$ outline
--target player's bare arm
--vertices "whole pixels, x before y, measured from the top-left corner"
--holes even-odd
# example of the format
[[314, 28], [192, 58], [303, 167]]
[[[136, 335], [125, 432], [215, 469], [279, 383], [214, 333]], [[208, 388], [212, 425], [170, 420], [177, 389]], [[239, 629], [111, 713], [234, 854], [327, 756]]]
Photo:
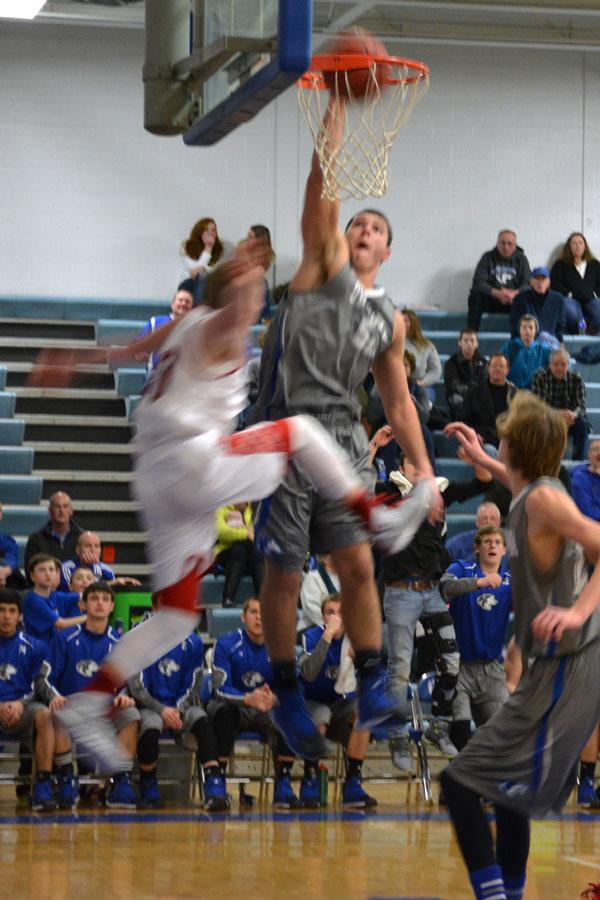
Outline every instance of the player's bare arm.
[[[589, 559], [597, 559], [600, 553], [600, 525], [582, 514], [569, 496], [546, 485], [541, 485], [532, 491], [527, 499], [528, 537], [530, 552], [541, 574], [548, 570], [555, 561], [563, 539], [568, 538], [581, 544]], [[600, 567], [596, 566], [587, 585], [571, 608], [562, 608], [550, 606], [534, 619], [532, 628], [537, 637], [546, 640], [559, 640], [565, 630], [578, 630], [600, 603]]]
[[[322, 196], [323, 190], [323, 175], [318, 155], [313, 151], [310, 171], [307, 182], [302, 220], [303, 256], [300, 266], [291, 283], [291, 289], [295, 291], [304, 291], [326, 282], [335, 276], [348, 261], [348, 250], [345, 238], [339, 227], [339, 201], [329, 200]], [[329, 141], [333, 143], [340, 140], [345, 113], [344, 101], [331, 97], [323, 121], [323, 130], [327, 132]]]
[[506, 466], [500, 461], [489, 456], [483, 448], [475, 430], [462, 422], [451, 422], [444, 429], [444, 435], [457, 437], [464, 455], [461, 457], [474, 466], [480, 466], [487, 470], [494, 478], [500, 481], [506, 486], [510, 488]]

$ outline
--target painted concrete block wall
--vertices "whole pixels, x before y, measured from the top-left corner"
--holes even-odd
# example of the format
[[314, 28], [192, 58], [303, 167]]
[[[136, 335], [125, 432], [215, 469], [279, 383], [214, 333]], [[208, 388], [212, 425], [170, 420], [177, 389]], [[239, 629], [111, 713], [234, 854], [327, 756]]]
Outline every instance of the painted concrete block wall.
[[[304, 183], [312, 150], [292, 90], [214, 148], [186, 148], [178, 138], [157, 138], [142, 129], [142, 87], [143, 35], [138, 31], [3, 22], [0, 26], [0, 293], [109, 297], [169, 297], [180, 276], [179, 246], [194, 221], [206, 214], [216, 217], [222, 236], [235, 243], [255, 221], [271, 226], [277, 258], [274, 280], [289, 279], [300, 251], [299, 224]], [[482, 252], [492, 246], [499, 227], [514, 227], [532, 265], [546, 263], [570, 231], [582, 228], [600, 256], [600, 55], [562, 51], [389, 45], [390, 51], [424, 59], [432, 69], [431, 88], [399, 138], [391, 158], [390, 191], [378, 204], [393, 220], [396, 235], [392, 256], [381, 275], [396, 302], [460, 310], [465, 304], [473, 268]], [[360, 205], [354, 202], [342, 205], [343, 223]]]

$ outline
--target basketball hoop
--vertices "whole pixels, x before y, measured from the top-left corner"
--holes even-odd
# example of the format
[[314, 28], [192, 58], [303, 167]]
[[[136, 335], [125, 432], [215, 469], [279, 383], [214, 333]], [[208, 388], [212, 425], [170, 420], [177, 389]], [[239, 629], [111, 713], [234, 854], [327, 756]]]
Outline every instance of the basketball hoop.
[[[323, 196], [330, 200], [361, 199], [369, 196], [378, 197], [385, 195], [388, 184], [388, 162], [389, 152], [400, 129], [408, 120], [416, 103], [424, 96], [429, 86], [429, 68], [421, 62], [397, 57], [347, 54], [326, 54], [313, 57], [310, 70], [297, 82], [299, 104], [312, 135], [323, 173]], [[324, 126], [323, 121], [330, 94], [341, 102], [332, 106], [331, 122]], [[333, 139], [332, 133], [341, 131], [341, 137]], [[342, 112], [342, 117], [334, 118], [336, 109]]]

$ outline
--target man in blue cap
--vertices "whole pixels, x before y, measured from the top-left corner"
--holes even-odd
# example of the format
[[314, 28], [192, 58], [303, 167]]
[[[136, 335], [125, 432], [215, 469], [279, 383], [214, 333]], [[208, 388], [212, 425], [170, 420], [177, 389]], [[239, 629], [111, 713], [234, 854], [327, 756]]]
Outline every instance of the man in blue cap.
[[541, 266], [533, 269], [528, 287], [519, 292], [513, 301], [510, 312], [511, 320], [511, 338], [519, 337], [518, 324], [523, 315], [532, 315], [536, 318], [539, 325], [538, 339], [557, 347], [562, 340], [565, 332], [576, 333], [578, 329], [578, 321], [572, 331], [567, 325], [567, 310], [565, 298], [559, 293], [550, 289], [550, 273], [548, 268]]

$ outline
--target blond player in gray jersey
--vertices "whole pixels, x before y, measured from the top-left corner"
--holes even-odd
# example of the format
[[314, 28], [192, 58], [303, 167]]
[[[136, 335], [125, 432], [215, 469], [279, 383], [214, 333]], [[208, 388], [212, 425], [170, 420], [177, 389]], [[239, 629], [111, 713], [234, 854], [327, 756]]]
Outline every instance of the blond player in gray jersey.
[[[376, 210], [364, 209], [352, 219], [345, 234], [339, 229], [339, 203], [323, 198], [323, 174], [315, 153], [307, 183], [302, 221], [303, 257], [269, 333], [262, 369], [258, 407], [266, 418], [279, 419], [295, 413], [312, 414], [347, 452], [365, 485], [372, 479], [367, 440], [360, 422], [357, 392], [369, 371], [374, 373], [388, 421], [407, 458], [414, 464], [418, 479], [431, 479], [432, 473], [415, 407], [409, 394], [404, 366], [404, 327], [402, 317], [375, 282], [381, 264], [390, 257], [391, 227], [385, 216]], [[359, 723], [366, 730], [378, 722], [402, 718], [404, 698], [392, 698], [384, 688], [385, 672], [381, 658], [382, 631], [379, 599], [374, 581], [372, 553], [365, 530], [339, 507], [317, 497], [301, 465], [291, 465], [283, 485], [261, 505], [255, 527], [257, 545], [266, 557], [266, 570], [261, 596], [261, 610], [265, 639], [274, 672], [274, 689], [280, 703], [273, 716], [290, 746], [316, 758], [323, 754], [322, 739], [309, 716], [297, 683], [295, 656], [296, 610], [306, 552], [331, 553], [340, 580], [343, 617], [355, 654], [358, 679]], [[344, 112], [343, 101], [330, 98], [323, 125], [332, 144], [338, 139]], [[441, 513], [441, 502], [436, 488], [435, 507]]]
[[[475, 733], [470, 742], [442, 774], [442, 784], [456, 833], [468, 869], [475, 897], [487, 900], [514, 900], [523, 897], [530, 837], [529, 818], [560, 810], [573, 788], [579, 755], [600, 717], [598, 674], [600, 663], [600, 569], [596, 564], [600, 553], [600, 525], [581, 514], [557, 477], [567, 438], [566, 425], [559, 414], [537, 398], [524, 392], [514, 399], [508, 411], [497, 419], [500, 446], [498, 460], [491, 459], [482, 449], [474, 431], [462, 423], [453, 423], [445, 430], [458, 438], [470, 462], [484, 467], [510, 488], [513, 498], [507, 522], [507, 542], [511, 568], [516, 641], [528, 665], [516, 690], [498, 713]], [[497, 835], [495, 847], [479, 798], [493, 802], [496, 810]], [[596, 566], [588, 580], [588, 563]]]

